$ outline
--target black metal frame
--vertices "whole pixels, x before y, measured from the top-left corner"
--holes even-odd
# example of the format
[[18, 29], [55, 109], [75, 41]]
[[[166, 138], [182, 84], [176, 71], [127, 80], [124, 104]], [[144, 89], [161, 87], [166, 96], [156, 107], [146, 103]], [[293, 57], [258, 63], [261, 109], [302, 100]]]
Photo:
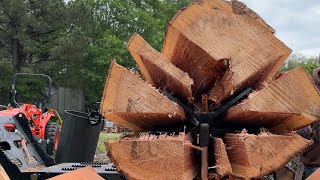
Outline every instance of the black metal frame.
[[105, 179], [112, 180], [125, 180], [125, 177], [121, 174], [117, 172], [115, 166], [111, 163], [97, 163], [85, 162], [81, 162], [79, 163], [64, 163], [48, 167], [40, 170], [36, 170], [31, 172], [25, 172], [20, 174], [18, 179], [29, 179], [32, 177], [37, 179], [38, 180], [46, 179], [62, 174], [81, 168], [83, 168], [88, 166], [93, 167], [97, 174], [98, 174]]
[[[87, 162], [77, 163], [68, 163], [58, 164], [49, 156], [45, 152], [40, 146], [32, 134], [27, 121], [25, 119], [25, 114], [20, 113], [13, 117], [8, 116], [4, 116], [0, 117], [0, 163], [8, 175], [12, 180], [19, 180], [35, 178], [38, 179], [45, 179], [61, 174], [65, 173], [69, 171], [88, 166], [93, 167], [100, 176], [106, 179], [113, 180], [121, 180], [125, 179], [124, 176], [117, 172], [115, 168], [112, 163], [104, 164]], [[24, 149], [16, 143], [22, 140], [26, 140], [26, 149]], [[27, 150], [30, 157], [34, 160], [32, 164], [28, 163], [26, 156], [25, 150]], [[5, 127], [6, 123], [8, 125], [14, 125], [15, 129], [14, 131], [7, 130]], [[41, 168], [45, 166], [46, 168]]]
[[253, 88], [249, 87], [237, 95], [232, 97], [225, 101], [221, 107], [216, 110], [212, 112], [196, 112], [193, 110], [188, 106], [177, 99], [170, 94], [166, 92], [164, 94], [167, 98], [175, 102], [183, 108], [187, 113], [190, 117], [189, 121], [192, 125], [192, 126], [196, 128], [200, 127], [201, 122], [202, 123], [207, 123], [212, 127], [209, 129], [213, 129], [218, 131], [225, 132], [231, 131], [232, 130], [217, 128], [215, 125], [219, 124], [219, 121], [217, 121], [217, 118], [234, 105], [241, 100], [248, 96], [252, 89]]
[[190, 117], [188, 122], [193, 126], [192, 129], [196, 131], [194, 132], [197, 136], [197, 145], [199, 145], [201, 149], [201, 177], [206, 180], [208, 176], [208, 151], [210, 142], [210, 138], [211, 138], [213, 134], [218, 134], [231, 133], [236, 131], [233, 129], [226, 129], [219, 127], [220, 122], [219, 118], [223, 113], [234, 105], [241, 100], [248, 96], [252, 90], [251, 86], [237, 95], [233, 96], [224, 102], [222, 106], [216, 110], [212, 112], [196, 112], [188, 106], [177, 99], [170, 94], [165, 91], [164, 95], [181, 106], [187, 113]]

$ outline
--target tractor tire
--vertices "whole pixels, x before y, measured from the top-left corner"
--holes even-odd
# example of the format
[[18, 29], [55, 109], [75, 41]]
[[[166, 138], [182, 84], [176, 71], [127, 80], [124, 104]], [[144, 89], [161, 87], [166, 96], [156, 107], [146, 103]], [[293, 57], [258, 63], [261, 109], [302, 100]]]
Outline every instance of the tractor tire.
[[49, 155], [53, 155], [55, 151], [57, 148], [59, 138], [59, 134], [60, 132], [58, 124], [55, 122], [53, 122], [49, 121], [46, 126], [45, 131], [45, 139], [50, 140], [50, 142], [47, 146], [47, 148], [46, 150]]

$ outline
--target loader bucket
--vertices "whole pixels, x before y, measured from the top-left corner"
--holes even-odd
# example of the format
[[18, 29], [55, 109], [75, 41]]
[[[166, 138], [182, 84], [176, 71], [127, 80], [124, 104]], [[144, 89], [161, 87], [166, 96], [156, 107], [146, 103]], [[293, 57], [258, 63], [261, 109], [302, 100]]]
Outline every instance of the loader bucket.
[[60, 137], [55, 158], [57, 163], [74, 162], [92, 162], [94, 158], [95, 153], [101, 127], [101, 121], [98, 125], [94, 126], [90, 124], [88, 118], [88, 114], [83, 112], [76, 111], [70, 110], [66, 110], [63, 122], [61, 129]]

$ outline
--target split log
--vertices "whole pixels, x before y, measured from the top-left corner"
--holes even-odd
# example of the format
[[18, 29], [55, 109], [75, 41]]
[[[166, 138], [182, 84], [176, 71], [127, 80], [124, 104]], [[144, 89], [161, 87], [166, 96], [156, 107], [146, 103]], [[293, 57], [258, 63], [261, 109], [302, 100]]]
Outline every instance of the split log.
[[191, 137], [183, 134], [175, 136], [170, 136], [162, 135], [158, 136], [146, 134], [135, 137], [126, 138], [116, 141], [107, 142], [106, 147], [108, 150], [108, 156], [112, 159], [116, 166], [118, 171], [124, 174], [129, 179], [143, 179], [158, 180], [177, 179], [175, 180], [184, 179], [192, 179], [197, 176], [197, 169], [198, 167], [194, 153], [194, 149], [187, 145], [191, 144]]
[[308, 177], [307, 176], [306, 180], [319, 180], [320, 178], [320, 168], [317, 169], [317, 170]]
[[223, 178], [223, 176], [231, 174], [232, 170], [231, 165], [229, 161], [225, 145], [221, 138], [215, 138], [213, 139], [214, 153], [214, 163], [215, 169], [217, 174], [221, 175]]
[[254, 125], [258, 127], [264, 127], [270, 129], [270, 131], [278, 133], [286, 133], [287, 131], [296, 130], [316, 122], [320, 117], [320, 96], [309, 76], [303, 68], [298, 68], [283, 74], [281, 77], [265, 88], [259, 91], [252, 93], [247, 100], [233, 107], [228, 110], [224, 119], [226, 123], [230, 122], [245, 125]]
[[287, 162], [297, 154], [312, 144], [313, 141], [307, 140], [296, 134], [284, 136], [282, 135], [275, 135], [268, 133], [262, 133], [259, 135], [255, 135], [244, 133], [238, 134], [226, 134], [224, 140], [226, 144], [227, 148], [227, 152], [231, 165], [232, 169], [232, 173], [236, 176], [246, 178], [259, 178], [270, 173], [279, 169], [284, 166]]
[[82, 168], [71, 171], [48, 179], [49, 180], [65, 180], [69, 179], [70, 180], [74, 179], [81, 180], [93, 180], [91, 179], [98, 180], [103, 180], [105, 179], [100, 176], [99, 176], [93, 168], [89, 166]]
[[138, 34], [134, 34], [129, 41], [128, 45], [128, 49], [132, 55], [141, 71], [148, 83], [157, 88], [165, 89], [174, 95], [185, 99], [190, 102], [193, 100], [191, 86], [193, 84], [193, 80], [189, 77], [187, 73], [184, 72], [175, 66], [169, 61], [160, 53], [153, 48]]
[[10, 180], [10, 179], [6, 172], [0, 164], [0, 179], [3, 180]]
[[217, 0], [211, 1], [205, 0], [200, 3], [194, 4], [178, 12], [169, 24], [166, 34], [162, 53], [176, 66], [187, 73], [194, 80], [193, 95], [197, 98], [210, 90], [210, 94], [209, 99], [217, 103], [233, 94], [236, 91], [238, 91], [248, 86], [252, 86], [266, 81], [266, 79], [272, 79], [285, 60], [291, 52], [289, 48], [274, 36], [272, 32], [256, 17], [252, 17], [244, 13], [242, 14], [233, 12], [232, 5], [222, 0]]
[[103, 116], [112, 121], [136, 131], [149, 130], [153, 127], [184, 122], [185, 117], [184, 110], [178, 105], [162, 95], [152, 87], [125, 68], [119, 65], [115, 61], [111, 64], [101, 101], [101, 112]]

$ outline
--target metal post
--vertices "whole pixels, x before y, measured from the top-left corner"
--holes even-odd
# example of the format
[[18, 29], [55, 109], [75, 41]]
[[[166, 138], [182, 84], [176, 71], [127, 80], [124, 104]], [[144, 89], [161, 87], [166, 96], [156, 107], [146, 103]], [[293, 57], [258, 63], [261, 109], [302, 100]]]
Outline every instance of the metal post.
[[202, 146], [204, 147], [200, 147], [202, 148], [201, 157], [201, 179], [204, 180], [208, 180], [208, 146]]

